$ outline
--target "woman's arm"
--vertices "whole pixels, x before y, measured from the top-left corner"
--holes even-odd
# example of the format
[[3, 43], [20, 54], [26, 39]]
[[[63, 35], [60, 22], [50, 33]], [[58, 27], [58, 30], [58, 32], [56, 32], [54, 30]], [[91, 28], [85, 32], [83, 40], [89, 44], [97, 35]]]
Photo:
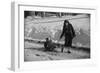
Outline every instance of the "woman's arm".
[[65, 27], [66, 25], [64, 23], [62, 32], [60, 38], [61, 39], [62, 38], [65, 32]]

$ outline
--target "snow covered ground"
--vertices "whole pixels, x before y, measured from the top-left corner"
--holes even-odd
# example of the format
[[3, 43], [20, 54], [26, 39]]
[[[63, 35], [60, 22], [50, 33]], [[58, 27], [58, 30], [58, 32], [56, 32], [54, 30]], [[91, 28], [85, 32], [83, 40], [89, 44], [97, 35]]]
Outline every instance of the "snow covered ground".
[[71, 53], [67, 53], [67, 50], [69, 49], [65, 48], [64, 47], [64, 52], [61, 52], [61, 48], [57, 47], [59, 48], [55, 48], [55, 51], [44, 51], [44, 49], [43, 44], [39, 44], [33, 43], [25, 42], [24, 56], [24, 60], [25, 62], [36, 61], [41, 61], [56, 60], [61, 60], [76, 59], [89, 59], [90, 57], [90, 53], [88, 52], [83, 51], [79, 50], [74, 50], [74, 48], [72, 48], [70, 49]]

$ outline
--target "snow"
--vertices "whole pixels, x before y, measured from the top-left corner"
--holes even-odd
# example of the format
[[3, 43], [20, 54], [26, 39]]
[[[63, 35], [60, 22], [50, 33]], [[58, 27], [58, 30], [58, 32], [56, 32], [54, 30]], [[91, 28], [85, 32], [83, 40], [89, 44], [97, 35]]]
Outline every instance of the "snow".
[[89, 59], [90, 57], [90, 53], [88, 53], [84, 51], [75, 50], [72, 48], [70, 49], [71, 53], [67, 53], [68, 49], [69, 48], [64, 48], [64, 52], [61, 52], [61, 48], [57, 47], [59, 48], [55, 48], [56, 51], [44, 51], [44, 49], [43, 44], [39, 44], [33, 43], [25, 42], [24, 56], [24, 60], [25, 62], [36, 61], [46, 61], [50, 60], [48, 61], [53, 60], [61, 60], [76, 59]]

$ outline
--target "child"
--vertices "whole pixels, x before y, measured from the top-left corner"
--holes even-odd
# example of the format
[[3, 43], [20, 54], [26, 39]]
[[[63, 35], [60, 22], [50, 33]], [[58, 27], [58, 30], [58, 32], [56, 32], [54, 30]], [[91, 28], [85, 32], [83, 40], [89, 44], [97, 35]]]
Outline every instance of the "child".
[[46, 42], [44, 44], [45, 50], [48, 51], [53, 51], [55, 49], [53, 48], [57, 48], [56, 47], [50, 38], [46, 38]]

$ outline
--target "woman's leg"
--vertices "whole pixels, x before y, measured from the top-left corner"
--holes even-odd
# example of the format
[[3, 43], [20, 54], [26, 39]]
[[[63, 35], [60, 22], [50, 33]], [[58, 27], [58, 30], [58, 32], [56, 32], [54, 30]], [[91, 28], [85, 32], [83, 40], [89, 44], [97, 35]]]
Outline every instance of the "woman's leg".
[[70, 38], [68, 42], [68, 53], [71, 53], [70, 48], [71, 50], [72, 43], [72, 39]]

